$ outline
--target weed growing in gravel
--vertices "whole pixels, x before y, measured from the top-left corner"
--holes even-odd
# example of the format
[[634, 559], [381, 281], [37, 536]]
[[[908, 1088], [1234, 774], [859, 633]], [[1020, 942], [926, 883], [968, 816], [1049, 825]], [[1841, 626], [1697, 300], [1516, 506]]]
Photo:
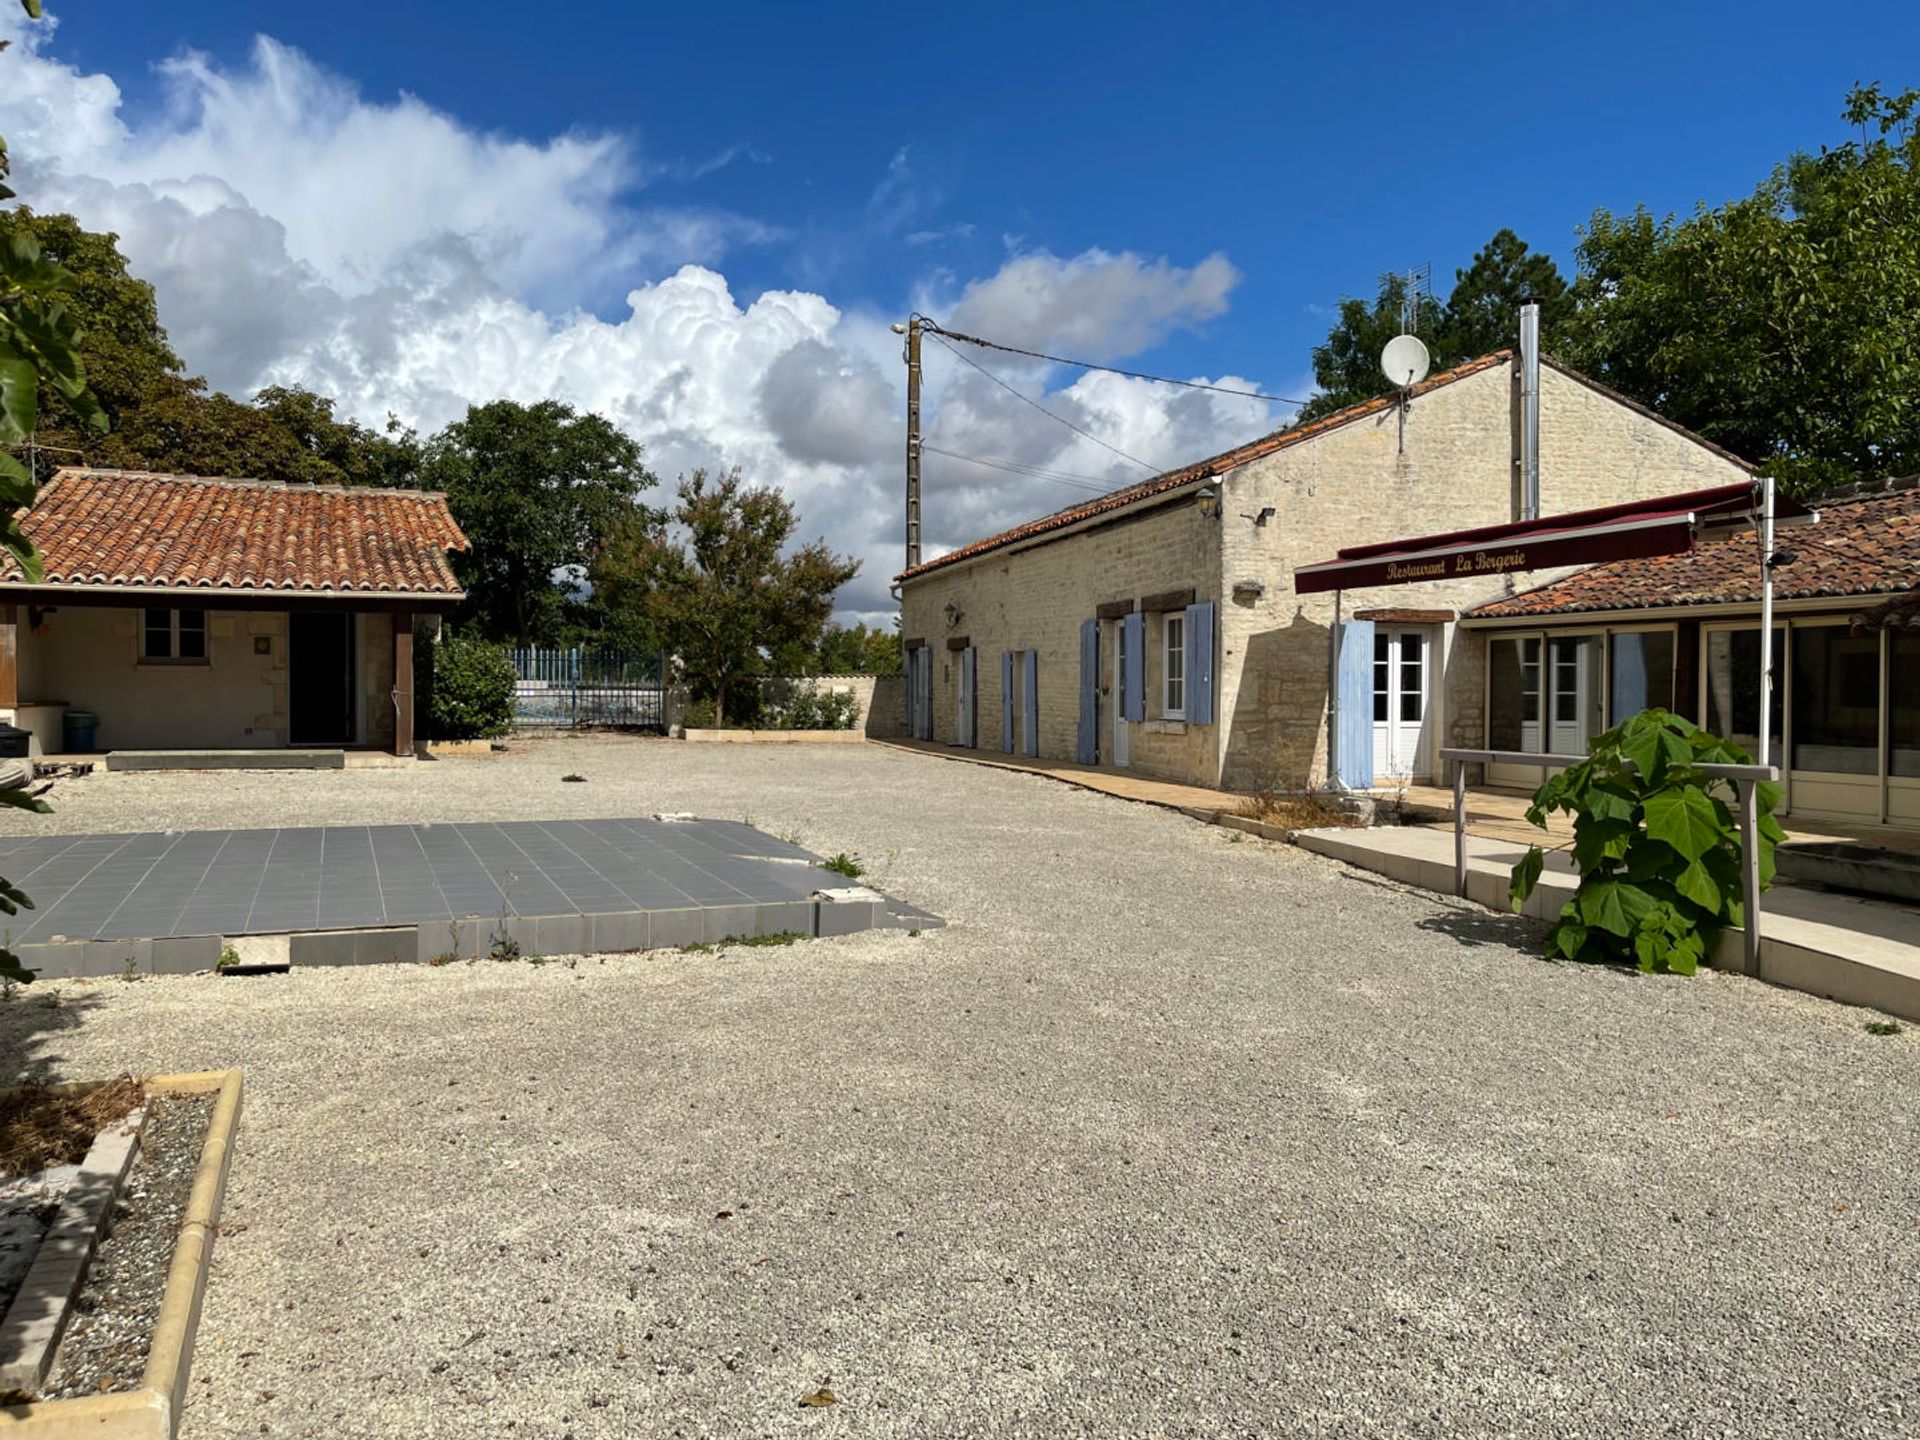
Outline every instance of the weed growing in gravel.
[[427, 959], [428, 966], [434, 968], [442, 967], [456, 963], [458, 956], [453, 951], [438, 952]]
[[677, 947], [680, 954], [699, 954], [712, 953], [723, 947], [732, 946], [754, 947], [787, 946], [811, 937], [804, 932], [784, 931], [763, 935], [751, 936], [729, 935], [716, 942], [694, 943]]
[[490, 957], [496, 961], [507, 962], [522, 959], [522, 951], [519, 941], [503, 931], [495, 933], [490, 950]]
[[1864, 1028], [1871, 1035], [1883, 1037], [1893, 1036], [1902, 1033], [1903, 1027], [1898, 1021], [1891, 1020], [1867, 1021]]
[[241, 958], [236, 948], [229, 943], [222, 948], [216, 961], [216, 970], [224, 970], [232, 968], [241, 963]]
[[140, 978], [135, 957], [129, 953], [124, 962], [122, 972], [118, 978], [124, 983], [132, 983]]
[[838, 874], [849, 879], [856, 879], [866, 873], [864, 868], [856, 858], [844, 852], [840, 852], [830, 859], [823, 862], [821, 868]]

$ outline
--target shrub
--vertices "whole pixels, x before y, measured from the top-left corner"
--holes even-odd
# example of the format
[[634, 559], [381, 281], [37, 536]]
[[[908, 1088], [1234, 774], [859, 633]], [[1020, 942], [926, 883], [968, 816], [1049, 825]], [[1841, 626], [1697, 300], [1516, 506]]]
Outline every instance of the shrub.
[[853, 728], [858, 712], [858, 697], [851, 691], [821, 691], [815, 685], [796, 690], [776, 714], [773, 728], [796, 730], [843, 730]]
[[[1708, 778], [1696, 768], [1703, 764], [1752, 764], [1746, 751], [1665, 710], [1649, 709], [1594, 739], [1588, 759], [1549, 777], [1533, 796], [1528, 821], [1544, 829], [1548, 813], [1562, 810], [1574, 816], [1574, 858], [1581, 882], [1547, 935], [1548, 954], [1583, 961], [1631, 963], [1647, 970], [1693, 974], [1727, 927], [1743, 923], [1740, 837], [1730, 782]], [[1763, 781], [1757, 785], [1759, 872], [1762, 889], [1772, 881], [1774, 844], [1786, 837], [1771, 813], [1781, 798], [1780, 786]], [[1510, 897], [1518, 911], [1538, 881], [1545, 856], [1536, 845], [1513, 870]]]
[[434, 738], [452, 740], [492, 738], [504, 735], [512, 728], [516, 673], [502, 648], [478, 639], [448, 635], [433, 647], [431, 695], [429, 701]]

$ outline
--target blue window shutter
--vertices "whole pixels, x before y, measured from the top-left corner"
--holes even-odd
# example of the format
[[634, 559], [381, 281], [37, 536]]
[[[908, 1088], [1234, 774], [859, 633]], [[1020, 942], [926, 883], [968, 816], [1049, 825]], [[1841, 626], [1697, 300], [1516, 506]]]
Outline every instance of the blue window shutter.
[[1037, 651], [1030, 649], [1024, 652], [1023, 723], [1023, 749], [1025, 754], [1035, 757], [1039, 755], [1038, 730], [1037, 666]]
[[931, 740], [934, 734], [932, 661], [932, 649], [922, 648], [920, 713], [923, 739]]
[[1372, 621], [1348, 621], [1339, 626], [1338, 711], [1335, 742], [1334, 777], [1350, 789], [1370, 788], [1373, 782], [1373, 685], [1374, 625]]
[[1003, 651], [1001, 671], [1002, 697], [1002, 751], [1009, 754], [1014, 753], [1014, 651]]
[[1186, 688], [1185, 709], [1188, 722], [1196, 724], [1214, 724], [1214, 631], [1215, 609], [1213, 602], [1200, 602], [1186, 607], [1184, 632]]
[[972, 749], [977, 746], [977, 653], [974, 647], [968, 647], [959, 654], [955, 744]]
[[1095, 764], [1098, 757], [1098, 647], [1099, 623], [1097, 619], [1086, 619], [1081, 625], [1079, 715], [1076, 758], [1081, 764]]
[[1136, 611], [1123, 617], [1126, 664], [1122, 680], [1122, 715], [1129, 723], [1142, 723], [1145, 718], [1145, 691], [1144, 687], [1146, 634], [1145, 615]]

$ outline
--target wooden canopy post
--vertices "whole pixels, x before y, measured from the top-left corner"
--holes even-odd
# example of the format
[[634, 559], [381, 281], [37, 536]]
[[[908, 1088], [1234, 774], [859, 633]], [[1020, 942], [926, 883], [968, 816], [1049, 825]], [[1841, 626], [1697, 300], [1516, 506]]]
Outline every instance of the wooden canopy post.
[[392, 616], [393, 650], [393, 696], [395, 711], [395, 733], [392, 754], [401, 757], [411, 757], [414, 753], [414, 685], [412, 612], [400, 609]]

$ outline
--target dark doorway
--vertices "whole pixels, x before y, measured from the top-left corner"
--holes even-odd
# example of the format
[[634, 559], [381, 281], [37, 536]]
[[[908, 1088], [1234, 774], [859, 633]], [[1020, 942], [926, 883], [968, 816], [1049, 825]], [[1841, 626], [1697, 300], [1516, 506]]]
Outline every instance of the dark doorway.
[[323, 613], [295, 613], [290, 616], [289, 645], [289, 743], [296, 745], [345, 745], [354, 741], [354, 652], [352, 615]]

